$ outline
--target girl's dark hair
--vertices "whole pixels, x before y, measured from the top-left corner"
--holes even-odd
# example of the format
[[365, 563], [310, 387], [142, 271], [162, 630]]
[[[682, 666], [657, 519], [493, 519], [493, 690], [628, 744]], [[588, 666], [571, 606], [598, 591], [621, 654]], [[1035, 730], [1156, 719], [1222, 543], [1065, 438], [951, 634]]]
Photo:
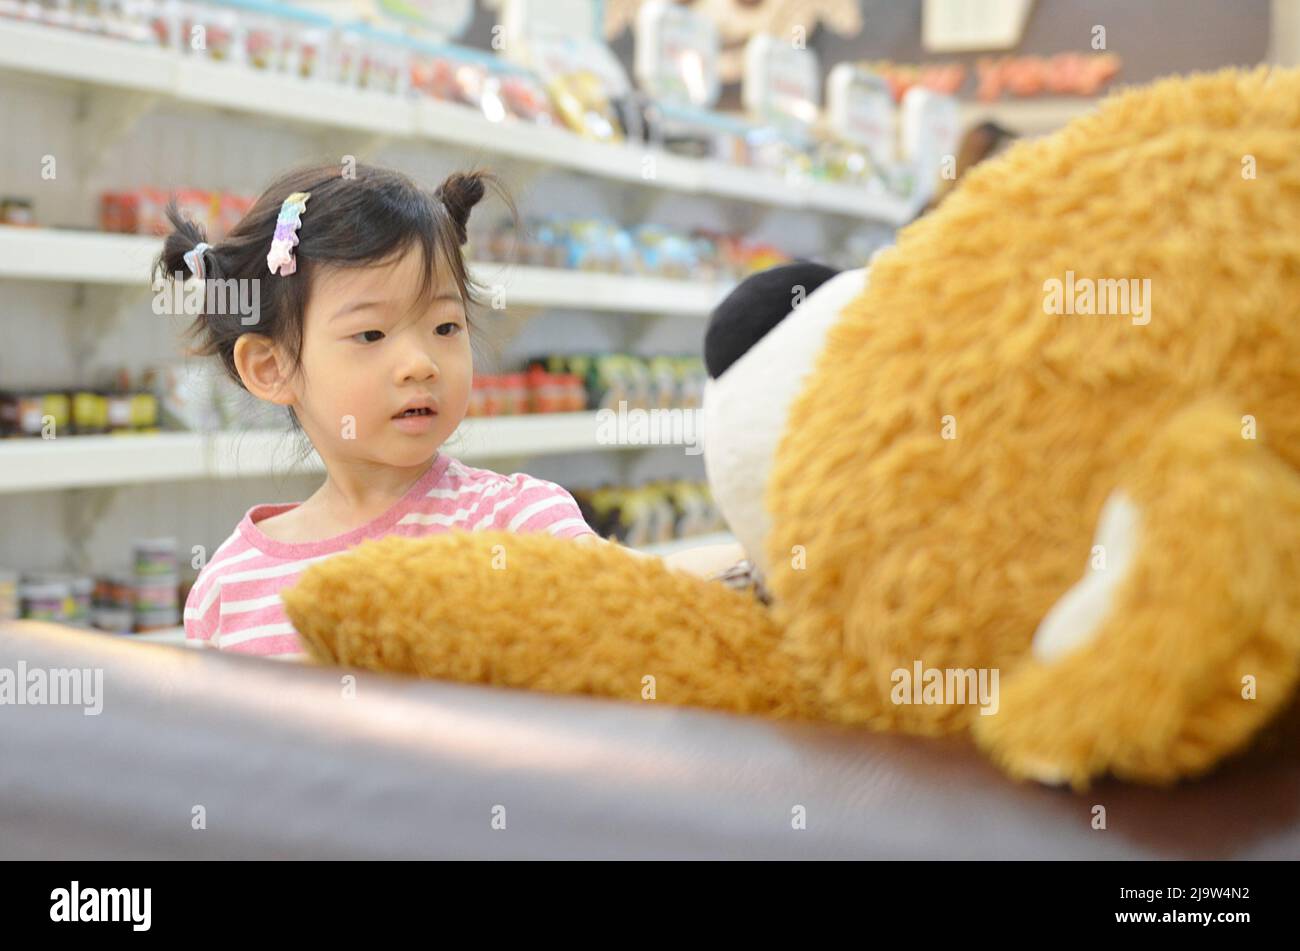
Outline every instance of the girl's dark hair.
[[[235, 342], [245, 333], [260, 333], [285, 347], [296, 370], [300, 368], [305, 315], [314, 273], [321, 267], [355, 267], [388, 262], [418, 245], [424, 262], [421, 298], [433, 298], [437, 260], [446, 262], [468, 310], [478, 299], [462, 253], [470, 213], [490, 184], [512, 210], [513, 206], [494, 176], [480, 171], [452, 174], [432, 192], [397, 171], [368, 165], [323, 164], [289, 171], [275, 180], [224, 238], [204, 252], [203, 266], [207, 280], [258, 280], [259, 313], [250, 325], [240, 313], [201, 313], [187, 331], [186, 339], [201, 341], [187, 356], [219, 356], [230, 379], [246, 390], [234, 362]], [[266, 262], [282, 203], [293, 192], [311, 193], [297, 233], [296, 272], [288, 276], [272, 275]], [[174, 230], [167, 236], [154, 268], [154, 274], [191, 276], [184, 255], [206, 238], [203, 228], [181, 215], [173, 200], [165, 210]], [[288, 412], [294, 429], [302, 428], [291, 407]]]

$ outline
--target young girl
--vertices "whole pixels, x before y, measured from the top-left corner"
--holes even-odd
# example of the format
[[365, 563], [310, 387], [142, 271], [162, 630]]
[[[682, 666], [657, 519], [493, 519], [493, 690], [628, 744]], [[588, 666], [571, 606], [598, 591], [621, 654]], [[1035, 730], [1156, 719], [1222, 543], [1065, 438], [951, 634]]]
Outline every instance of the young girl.
[[[414, 537], [460, 529], [552, 533], [558, 537], [599, 541], [564, 488], [520, 473], [507, 476], [465, 465], [439, 451], [466, 415], [472, 380], [469, 307], [474, 301], [462, 249], [469, 213], [484, 195], [486, 175], [452, 175], [432, 194], [397, 172], [359, 164], [346, 178], [338, 165], [292, 171], [274, 182], [220, 244], [208, 244], [199, 228], [169, 208], [173, 230], [157, 263], [165, 274], [258, 282], [257, 314], [203, 314], [191, 330], [203, 338], [196, 355], [218, 355], [233, 380], [259, 398], [287, 407], [293, 427], [305, 434], [325, 464], [326, 479], [318, 491], [302, 503], [255, 505], [207, 561], [183, 609], [187, 638], [229, 651], [281, 658], [302, 657], [302, 647], [278, 597], [309, 565], [371, 539], [393, 534]], [[677, 566], [701, 573], [732, 560], [732, 550], [701, 559], [698, 552], [682, 556]]]

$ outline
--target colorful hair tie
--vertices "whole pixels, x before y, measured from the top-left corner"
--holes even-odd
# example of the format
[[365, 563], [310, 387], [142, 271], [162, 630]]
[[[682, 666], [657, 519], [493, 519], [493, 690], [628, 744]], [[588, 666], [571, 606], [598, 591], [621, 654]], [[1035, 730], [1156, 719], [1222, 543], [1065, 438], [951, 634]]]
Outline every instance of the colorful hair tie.
[[295, 192], [288, 196], [281, 206], [267, 262], [272, 274], [278, 271], [280, 276], [292, 275], [296, 270], [296, 260], [292, 249], [300, 243], [297, 232], [301, 225], [300, 217], [310, 196], [310, 192]]
[[194, 277], [200, 281], [204, 281], [206, 276], [204, 253], [212, 246], [205, 242], [198, 242], [194, 248], [183, 255], [183, 259]]

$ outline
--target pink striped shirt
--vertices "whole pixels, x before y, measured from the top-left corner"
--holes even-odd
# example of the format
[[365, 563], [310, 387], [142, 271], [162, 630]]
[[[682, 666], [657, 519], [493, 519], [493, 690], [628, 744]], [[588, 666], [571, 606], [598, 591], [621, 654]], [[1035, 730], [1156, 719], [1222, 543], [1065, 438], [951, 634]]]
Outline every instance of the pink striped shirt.
[[569, 493], [556, 484], [517, 473], [508, 476], [468, 466], [440, 452], [427, 473], [392, 508], [369, 523], [350, 532], [316, 542], [290, 543], [271, 539], [258, 528], [258, 522], [296, 507], [299, 503], [257, 505], [247, 512], [232, 535], [216, 550], [189, 593], [183, 613], [186, 637], [227, 651], [286, 658], [302, 655], [301, 640], [285, 614], [278, 592], [294, 584], [308, 565], [349, 549], [363, 541], [390, 535], [417, 537], [457, 530], [546, 531], [565, 539], [594, 534]]

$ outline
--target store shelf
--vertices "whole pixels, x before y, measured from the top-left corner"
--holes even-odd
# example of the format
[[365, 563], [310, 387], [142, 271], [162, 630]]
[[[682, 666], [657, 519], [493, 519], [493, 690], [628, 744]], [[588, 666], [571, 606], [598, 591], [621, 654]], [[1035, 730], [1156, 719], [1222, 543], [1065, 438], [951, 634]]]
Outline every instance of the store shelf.
[[728, 283], [683, 281], [649, 277], [572, 271], [560, 269], [501, 265], [492, 262], [471, 265], [471, 272], [477, 281], [490, 291], [497, 284], [504, 285], [506, 306], [544, 307], [605, 312], [707, 317], [734, 285]]
[[[605, 312], [706, 317], [731, 288], [731, 284], [687, 281], [485, 263], [471, 265], [472, 276], [488, 291], [489, 302], [498, 287], [503, 288], [506, 307], [562, 308]], [[162, 246], [158, 238], [84, 231], [0, 226], [0, 278], [41, 281], [95, 283], [147, 288], [151, 266]]]
[[57, 229], [17, 227], [0, 225], [0, 278], [40, 281], [120, 285], [138, 285], [143, 289], [148, 288], [151, 264], [161, 250], [161, 240], [152, 237]]
[[1011, 131], [1024, 135], [1034, 136], [1054, 131], [1075, 118], [1095, 109], [1101, 100], [1094, 97], [1044, 97], [982, 102], [961, 102], [961, 126], [967, 129], [980, 122], [991, 120]]
[[180, 625], [175, 627], [156, 630], [145, 633], [133, 633], [117, 635], [126, 640], [134, 642], [145, 643], [165, 644], [195, 648], [200, 648], [204, 646], [199, 640], [187, 641], [184, 626]]
[[737, 541], [734, 535], [728, 531], [718, 532], [673, 539], [667, 542], [653, 544], [638, 547], [637, 551], [662, 557], [684, 550], [713, 545], [731, 544]]
[[[67, 436], [51, 440], [37, 438], [0, 440], [0, 494], [76, 488], [184, 481], [205, 478], [227, 479], [324, 471], [316, 454], [300, 464], [293, 464], [296, 442], [286, 431], [253, 431], [242, 433], [173, 433], [94, 436]], [[568, 453], [652, 448], [600, 442], [597, 412], [584, 412], [468, 419], [444, 448], [452, 455], [467, 462]]]
[[519, 123], [495, 123], [470, 108], [428, 99], [415, 99], [339, 87], [321, 82], [259, 72], [245, 66], [218, 63], [144, 46], [37, 25], [0, 22], [0, 70], [132, 94], [142, 93], [185, 105], [231, 111], [314, 128], [342, 130], [382, 138], [420, 139], [647, 187], [717, 196], [777, 208], [803, 208], [821, 213], [870, 219], [899, 226], [913, 217], [913, 203], [853, 186], [791, 182], [773, 174], [623, 145], [592, 143], [565, 131]]
[[91, 436], [67, 436], [54, 439], [24, 438], [0, 441], [0, 493], [6, 493], [82, 487], [180, 481], [198, 478], [206, 475], [204, 437], [194, 433], [162, 433], [151, 435]]
[[86, 83], [131, 91], [158, 92], [169, 89], [176, 78], [177, 55], [155, 47], [96, 37], [52, 27], [6, 21], [0, 24], [0, 69], [77, 83]]

